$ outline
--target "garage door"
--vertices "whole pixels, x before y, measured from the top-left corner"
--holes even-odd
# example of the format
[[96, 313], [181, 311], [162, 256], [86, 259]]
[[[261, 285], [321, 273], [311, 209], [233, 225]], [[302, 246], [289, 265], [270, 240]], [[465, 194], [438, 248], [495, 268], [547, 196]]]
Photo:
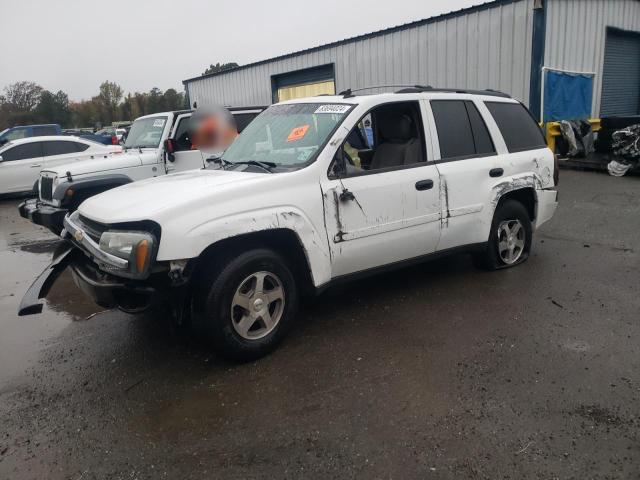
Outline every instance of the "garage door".
[[600, 116], [627, 115], [635, 115], [640, 114], [640, 35], [616, 30], [608, 29], [606, 39]]
[[331, 95], [335, 94], [335, 77], [333, 64], [317, 66], [299, 70], [281, 73], [272, 77], [272, 85], [273, 101], [276, 102], [298, 98], [314, 96], [326, 94]]

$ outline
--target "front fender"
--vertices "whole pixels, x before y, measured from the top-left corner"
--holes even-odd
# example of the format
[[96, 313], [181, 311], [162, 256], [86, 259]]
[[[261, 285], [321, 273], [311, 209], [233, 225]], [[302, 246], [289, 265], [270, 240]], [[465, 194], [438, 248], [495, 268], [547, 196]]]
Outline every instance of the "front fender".
[[261, 210], [254, 210], [219, 218], [199, 224], [186, 232], [182, 231], [178, 228], [163, 228], [162, 236], [157, 256], [157, 261], [164, 261], [198, 257], [208, 247], [222, 240], [245, 234], [257, 232], [263, 232], [276, 229], [288, 229], [295, 233], [302, 246], [309, 265], [314, 285], [318, 286], [329, 281], [331, 273], [330, 255], [326, 237], [300, 209], [293, 207], [283, 206]]

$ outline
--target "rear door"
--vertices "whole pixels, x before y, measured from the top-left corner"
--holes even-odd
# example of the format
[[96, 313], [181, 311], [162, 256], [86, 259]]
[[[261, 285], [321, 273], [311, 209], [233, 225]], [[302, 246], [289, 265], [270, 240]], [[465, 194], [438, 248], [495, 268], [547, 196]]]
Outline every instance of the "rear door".
[[459, 96], [445, 97], [441, 99], [433, 99], [427, 102], [431, 118], [430, 122], [437, 166], [441, 179], [442, 230], [437, 250], [444, 250], [458, 246], [483, 242], [487, 240], [490, 225], [486, 221], [494, 179], [492, 175], [498, 174], [499, 162], [494, 141], [479, 110], [487, 110], [484, 106], [473, 101], [471, 97], [466, 98]]
[[2, 157], [2, 162], [0, 162], [0, 193], [5, 193], [24, 192], [33, 190], [43, 166], [42, 147], [42, 142], [31, 142], [10, 147], [0, 153]]
[[170, 136], [174, 141], [174, 162], [166, 161], [166, 167], [167, 173], [198, 169], [204, 167], [204, 159], [201, 151], [192, 149], [191, 141], [188, 130], [191, 113], [187, 113], [178, 115]]

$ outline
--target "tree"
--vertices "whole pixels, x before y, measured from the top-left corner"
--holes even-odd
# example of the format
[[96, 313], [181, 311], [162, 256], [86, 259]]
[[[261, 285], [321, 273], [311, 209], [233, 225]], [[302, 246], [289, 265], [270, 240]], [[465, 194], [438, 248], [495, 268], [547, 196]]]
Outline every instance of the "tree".
[[69, 100], [67, 94], [61, 90], [55, 93], [55, 94], [47, 90], [43, 90], [40, 96], [39, 101], [34, 110], [37, 121], [43, 123], [57, 123], [67, 127], [71, 119], [71, 112], [69, 106]]
[[37, 105], [43, 88], [34, 82], [26, 81], [21, 81], [10, 85], [5, 88], [4, 102], [8, 105], [11, 111], [18, 112], [29, 112]]
[[219, 62], [214, 65], [215, 64], [210, 64], [210, 65], [203, 73], [203, 75], [206, 75], [216, 73], [227, 70], [239, 67], [239, 65], [238, 64], [234, 62], [230, 62], [221, 64]]
[[109, 123], [116, 118], [117, 108], [123, 96], [123, 90], [116, 82], [104, 81], [99, 88], [99, 94], [96, 98], [102, 108], [102, 119], [105, 124]]
[[147, 98], [147, 113], [157, 113], [165, 110], [164, 106], [163, 97], [163, 92], [155, 86], [150, 91]]
[[165, 109], [170, 111], [177, 110], [184, 108], [184, 96], [182, 93], [178, 93], [175, 89], [169, 88], [164, 92], [163, 97], [163, 101]]

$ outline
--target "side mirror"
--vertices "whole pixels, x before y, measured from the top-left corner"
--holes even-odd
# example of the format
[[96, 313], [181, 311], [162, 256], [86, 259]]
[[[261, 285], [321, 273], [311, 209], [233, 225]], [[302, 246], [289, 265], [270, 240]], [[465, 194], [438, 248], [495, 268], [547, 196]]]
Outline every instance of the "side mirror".
[[164, 142], [164, 147], [167, 158], [170, 162], [174, 162], [175, 160], [174, 151], [175, 153], [175, 144], [173, 139], [169, 138], [167, 138]]

